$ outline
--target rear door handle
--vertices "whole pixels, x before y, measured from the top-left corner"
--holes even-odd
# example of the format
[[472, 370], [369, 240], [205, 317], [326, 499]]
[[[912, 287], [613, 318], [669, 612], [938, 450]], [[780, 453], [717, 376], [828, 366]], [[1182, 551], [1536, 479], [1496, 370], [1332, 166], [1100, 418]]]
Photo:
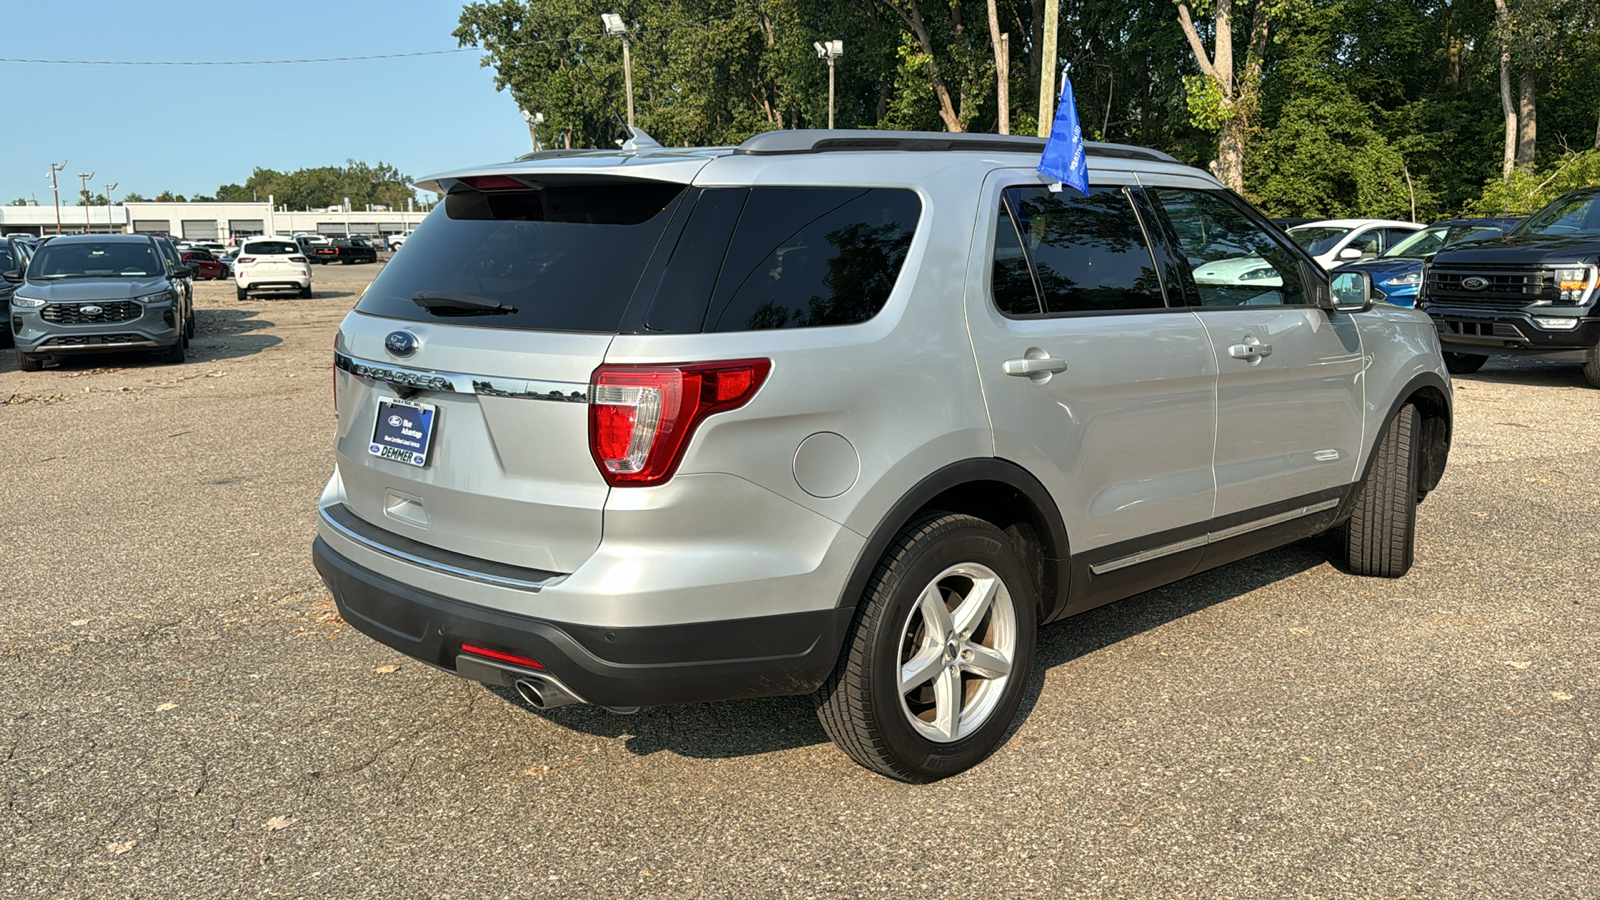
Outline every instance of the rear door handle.
[[1051, 357], [1042, 358], [1023, 358], [1004, 361], [1003, 368], [1005, 374], [1013, 376], [1028, 376], [1041, 373], [1057, 373], [1067, 369], [1067, 362], [1063, 359]]

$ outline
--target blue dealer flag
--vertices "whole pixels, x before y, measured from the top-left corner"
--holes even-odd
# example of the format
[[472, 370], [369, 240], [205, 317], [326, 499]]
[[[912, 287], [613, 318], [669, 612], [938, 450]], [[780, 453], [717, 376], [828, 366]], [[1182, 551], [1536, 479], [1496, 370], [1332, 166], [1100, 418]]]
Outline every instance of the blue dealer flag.
[[1078, 118], [1070, 79], [1063, 72], [1063, 88], [1059, 104], [1038, 169], [1040, 173], [1072, 187], [1087, 197], [1089, 189], [1085, 147]]

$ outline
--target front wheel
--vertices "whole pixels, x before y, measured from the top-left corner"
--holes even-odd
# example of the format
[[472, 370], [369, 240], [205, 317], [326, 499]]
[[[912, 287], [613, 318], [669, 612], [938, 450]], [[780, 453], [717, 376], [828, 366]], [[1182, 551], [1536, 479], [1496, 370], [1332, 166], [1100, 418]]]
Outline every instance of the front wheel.
[[1353, 573], [1360, 575], [1399, 578], [1413, 565], [1417, 501], [1418, 435], [1415, 406], [1406, 404], [1388, 425], [1377, 447], [1366, 477], [1359, 487], [1352, 514], [1345, 527], [1347, 565]]
[[1600, 388], [1600, 344], [1591, 349], [1583, 366], [1583, 374], [1588, 384], [1592, 387]]
[[1448, 373], [1462, 375], [1475, 373], [1487, 362], [1487, 356], [1482, 355], [1447, 352], [1442, 354]]
[[910, 524], [892, 543], [872, 575], [834, 671], [815, 694], [819, 719], [832, 740], [860, 765], [905, 782], [926, 783], [954, 775], [979, 763], [996, 748], [1012, 722], [1027, 686], [1035, 653], [1038, 605], [1031, 576], [1005, 534], [990, 523], [967, 515], [933, 513]]
[[44, 366], [43, 359], [30, 356], [17, 349], [15, 352], [16, 360], [19, 370], [24, 371], [33, 372], [42, 370]]

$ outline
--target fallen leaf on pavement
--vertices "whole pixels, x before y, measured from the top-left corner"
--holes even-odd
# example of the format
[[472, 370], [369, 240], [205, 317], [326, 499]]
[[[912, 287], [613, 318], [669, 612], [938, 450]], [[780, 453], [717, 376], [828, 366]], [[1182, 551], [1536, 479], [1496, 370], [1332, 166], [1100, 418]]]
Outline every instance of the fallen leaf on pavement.
[[1573, 699], [1571, 695], [1563, 692], [1555, 691], [1550, 692], [1553, 699], [1560, 701], [1565, 701]]
[[113, 842], [106, 844], [106, 850], [113, 855], [120, 855], [130, 850], [136, 845], [137, 841], [131, 840], [123, 842]]
[[277, 816], [270, 819], [267, 823], [267, 828], [269, 832], [282, 830], [297, 822], [294, 818], [282, 816]]
[[374, 671], [378, 674], [392, 674], [400, 669], [399, 665], [390, 664], [388, 665], [377, 667]]
[[1524, 661], [1504, 660], [1503, 663], [1512, 668], [1521, 670], [1529, 668], [1531, 666], [1531, 662]]
[[167, 711], [177, 708], [177, 703], [167, 702], [155, 707], [156, 711]]

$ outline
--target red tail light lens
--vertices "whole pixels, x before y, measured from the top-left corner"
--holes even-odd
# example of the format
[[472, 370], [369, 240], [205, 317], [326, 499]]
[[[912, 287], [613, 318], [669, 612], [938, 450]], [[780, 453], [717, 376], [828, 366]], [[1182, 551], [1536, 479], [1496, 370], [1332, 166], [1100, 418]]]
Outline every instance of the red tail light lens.
[[545, 667], [537, 660], [487, 648], [463, 643], [460, 648], [463, 652], [485, 657], [534, 669], [544, 669]]
[[528, 185], [517, 179], [501, 175], [489, 175], [485, 176], [471, 176], [460, 179], [463, 183], [479, 191], [506, 190], [528, 190]]
[[287, 260], [291, 262], [302, 263], [307, 262], [307, 258], [303, 256], [292, 256]]
[[751, 359], [721, 362], [662, 366], [605, 365], [596, 370], [591, 381], [589, 415], [591, 452], [602, 475], [611, 486], [648, 486], [664, 483], [673, 475], [696, 428], [709, 415], [741, 407], [755, 394], [771, 370], [770, 359]]
[[235, 262], [238, 264], [254, 263], [257, 260], [253, 257], [244, 257], [240, 258]]

